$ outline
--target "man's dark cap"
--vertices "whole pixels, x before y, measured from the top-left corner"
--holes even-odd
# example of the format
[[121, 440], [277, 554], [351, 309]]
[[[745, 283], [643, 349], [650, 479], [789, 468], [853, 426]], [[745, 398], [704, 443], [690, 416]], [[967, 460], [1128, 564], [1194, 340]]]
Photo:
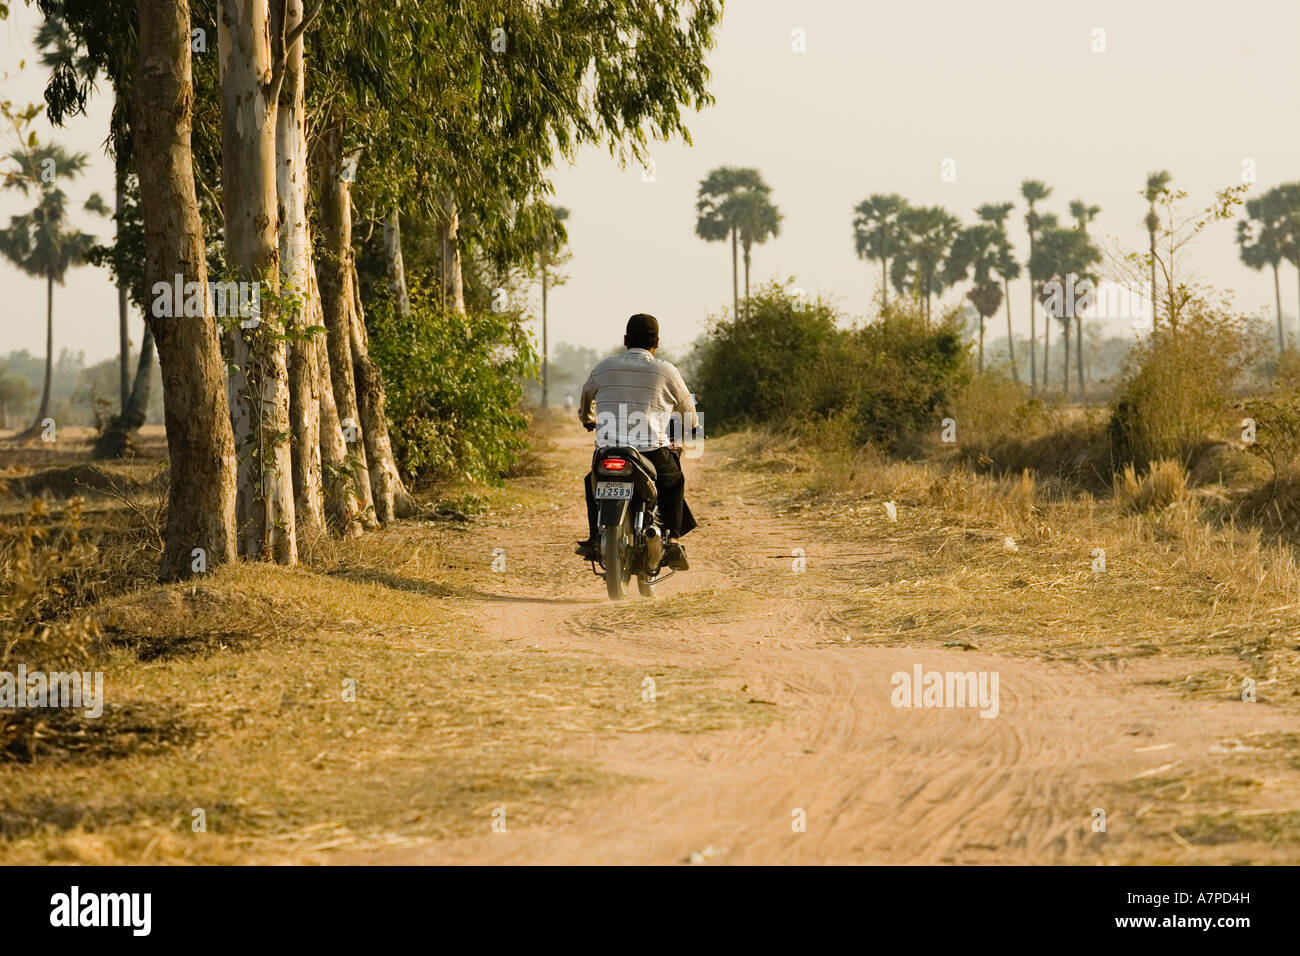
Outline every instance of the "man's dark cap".
[[657, 339], [659, 332], [659, 325], [657, 320], [654, 316], [643, 313], [638, 313], [629, 318], [626, 329], [626, 335], [636, 337], [651, 336]]

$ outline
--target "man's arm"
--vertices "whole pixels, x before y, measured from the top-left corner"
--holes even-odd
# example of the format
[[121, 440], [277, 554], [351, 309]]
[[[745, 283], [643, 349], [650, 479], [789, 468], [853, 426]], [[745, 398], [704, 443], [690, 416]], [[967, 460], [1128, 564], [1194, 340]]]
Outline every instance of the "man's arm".
[[669, 381], [670, 393], [674, 402], [674, 412], [680, 415], [683, 428], [687, 436], [695, 437], [700, 429], [695, 407], [691, 394], [680, 373], [674, 365]]
[[580, 423], [590, 430], [595, 425], [595, 401], [597, 386], [593, 378], [594, 368], [583, 387], [578, 405], [578, 415]]

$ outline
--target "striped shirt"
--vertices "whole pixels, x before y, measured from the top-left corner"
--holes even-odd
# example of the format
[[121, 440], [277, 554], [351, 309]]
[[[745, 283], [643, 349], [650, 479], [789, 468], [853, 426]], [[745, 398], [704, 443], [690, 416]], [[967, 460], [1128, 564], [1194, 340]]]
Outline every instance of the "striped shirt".
[[684, 436], [690, 438], [696, 436], [699, 426], [692, 397], [678, 369], [670, 363], [656, 358], [646, 349], [630, 348], [625, 353], [604, 359], [594, 367], [584, 385], [579, 403], [579, 419], [584, 424], [596, 424], [596, 447], [630, 446], [643, 451], [669, 446], [668, 423], [675, 419], [674, 442], [681, 445]]

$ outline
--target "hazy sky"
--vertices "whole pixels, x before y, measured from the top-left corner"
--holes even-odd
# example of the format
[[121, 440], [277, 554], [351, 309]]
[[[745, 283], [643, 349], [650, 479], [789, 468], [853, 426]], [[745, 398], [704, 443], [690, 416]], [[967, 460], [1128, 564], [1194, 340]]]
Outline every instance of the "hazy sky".
[[[552, 340], [606, 348], [618, 342], [627, 314], [645, 310], [660, 317], [664, 347], [680, 348], [701, 331], [706, 317], [731, 303], [729, 246], [694, 237], [694, 200], [699, 181], [716, 165], [753, 166], [764, 174], [785, 217], [780, 237], [754, 250], [754, 281], [793, 277], [799, 288], [833, 297], [847, 312], [862, 313], [875, 289], [879, 268], [856, 259], [852, 239], [852, 206], [873, 192], [897, 192], [917, 204], [941, 204], [969, 222], [980, 203], [1016, 199], [1022, 178], [1041, 178], [1056, 190], [1042, 208], [1067, 218], [1069, 199], [1080, 198], [1103, 207], [1091, 230], [1138, 250], [1145, 247], [1141, 191], [1147, 172], [1166, 167], [1199, 205], [1216, 189], [1241, 182], [1243, 159], [1254, 159], [1259, 190], [1300, 178], [1300, 3], [1295, 0], [1090, 0], [1066, 4], [1029, 0], [730, 0], [710, 63], [716, 105], [689, 120], [695, 145], [656, 144], [653, 183], [594, 148], [555, 173], [556, 202], [572, 209], [570, 280], [551, 295]], [[92, 362], [116, 351], [115, 298], [104, 272], [80, 268], [56, 294], [56, 345], [82, 349]], [[1245, 310], [1274, 307], [1271, 278], [1239, 264], [1232, 224], [1218, 224], [1191, 251], [1191, 265], [1203, 280], [1234, 291]], [[0, 264], [0, 349], [44, 349], [43, 284]], [[102, 91], [89, 117], [56, 134], [62, 143], [96, 153], [95, 170], [76, 198], [95, 188], [111, 199], [111, 165], [98, 149], [107, 130], [108, 93]], [[0, 29], [0, 72], [14, 73], [19, 58], [31, 58], [36, 15], [20, 2]], [[32, 64], [0, 86], [0, 95], [16, 101], [39, 100], [44, 77]], [[1284, 312], [1297, 315], [1297, 276], [1288, 264], [1282, 274]], [[1024, 281], [1011, 284], [1016, 327], [1028, 329]], [[1023, 202], [1017, 202], [1010, 234], [1023, 252]], [[2, 221], [22, 207], [15, 196], [0, 197]], [[956, 182], [942, 181], [942, 163], [955, 160]], [[804, 31], [806, 53], [791, 49], [796, 29]], [[1096, 30], [1104, 30], [1105, 52], [1092, 52]]]

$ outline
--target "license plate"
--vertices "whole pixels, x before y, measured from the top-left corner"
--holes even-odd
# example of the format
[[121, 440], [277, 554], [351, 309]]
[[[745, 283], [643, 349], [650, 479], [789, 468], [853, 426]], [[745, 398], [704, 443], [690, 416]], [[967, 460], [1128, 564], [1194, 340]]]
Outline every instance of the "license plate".
[[634, 484], [630, 482], [619, 482], [597, 481], [595, 485], [595, 499], [631, 500]]

